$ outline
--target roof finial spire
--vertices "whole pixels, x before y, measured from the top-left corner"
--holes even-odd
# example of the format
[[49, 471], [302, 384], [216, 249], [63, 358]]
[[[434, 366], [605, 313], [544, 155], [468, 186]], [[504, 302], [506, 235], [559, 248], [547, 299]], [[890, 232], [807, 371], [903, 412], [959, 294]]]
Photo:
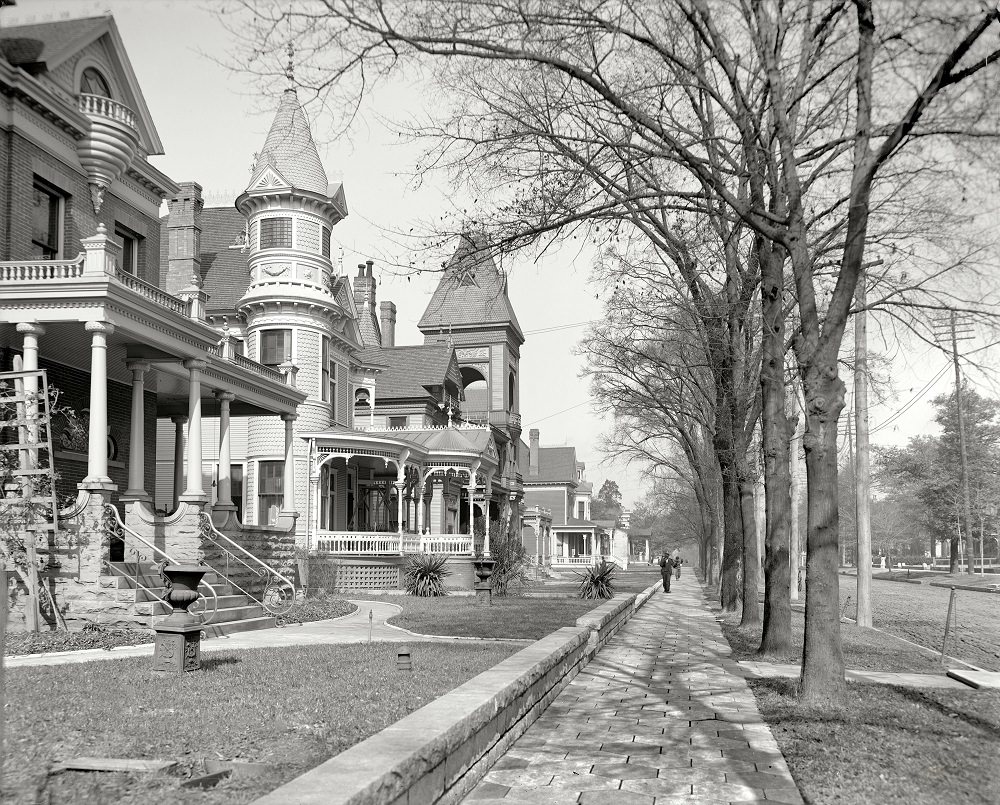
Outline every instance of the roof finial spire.
[[288, 61], [286, 67], [285, 74], [288, 81], [288, 89], [294, 90], [295, 86], [294, 75], [294, 45], [289, 41], [287, 48]]

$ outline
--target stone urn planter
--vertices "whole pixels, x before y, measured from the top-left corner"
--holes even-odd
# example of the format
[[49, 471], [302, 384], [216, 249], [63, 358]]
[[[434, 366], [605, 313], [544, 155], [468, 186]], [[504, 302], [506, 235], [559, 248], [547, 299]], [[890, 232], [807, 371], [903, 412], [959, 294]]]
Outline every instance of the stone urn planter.
[[153, 627], [155, 632], [153, 670], [172, 673], [181, 673], [200, 669], [200, 645], [202, 621], [187, 610], [200, 596], [198, 589], [201, 580], [210, 569], [205, 565], [187, 565], [167, 565], [161, 571], [167, 582], [166, 592], [164, 598], [172, 608], [171, 615]]

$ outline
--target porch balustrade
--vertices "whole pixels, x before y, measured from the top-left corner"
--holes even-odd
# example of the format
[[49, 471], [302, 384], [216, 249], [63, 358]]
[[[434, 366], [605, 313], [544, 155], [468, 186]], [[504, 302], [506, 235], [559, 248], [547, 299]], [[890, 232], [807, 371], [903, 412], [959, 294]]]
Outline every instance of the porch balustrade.
[[316, 552], [323, 554], [346, 554], [372, 556], [393, 556], [402, 553], [436, 553], [463, 556], [471, 556], [473, 552], [472, 536], [467, 535], [445, 534], [429, 534], [425, 535], [382, 532], [344, 532], [322, 531], [315, 535]]
[[589, 555], [580, 555], [569, 557], [555, 555], [551, 557], [551, 561], [554, 566], [561, 565], [583, 565], [587, 566], [595, 564], [600, 557]]

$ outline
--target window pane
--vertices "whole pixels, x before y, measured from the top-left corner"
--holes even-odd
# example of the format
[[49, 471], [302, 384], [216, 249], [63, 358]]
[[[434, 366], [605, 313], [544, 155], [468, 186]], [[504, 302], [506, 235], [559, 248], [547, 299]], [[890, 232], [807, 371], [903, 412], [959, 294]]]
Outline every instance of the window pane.
[[110, 98], [111, 94], [109, 86], [106, 80], [99, 71], [93, 68], [86, 68], [82, 74], [80, 91], [85, 94], [95, 95]]
[[259, 465], [258, 506], [258, 524], [274, 524], [283, 501], [283, 461], [261, 461]]
[[277, 366], [291, 361], [291, 330], [281, 329], [279, 330], [266, 330], [261, 332], [260, 362], [269, 366]]
[[261, 220], [260, 249], [279, 248], [291, 248], [292, 242], [292, 218], [270, 218]]
[[33, 187], [32, 229], [32, 241], [42, 256], [51, 259], [57, 256], [58, 248], [60, 200], [59, 196], [36, 183]]

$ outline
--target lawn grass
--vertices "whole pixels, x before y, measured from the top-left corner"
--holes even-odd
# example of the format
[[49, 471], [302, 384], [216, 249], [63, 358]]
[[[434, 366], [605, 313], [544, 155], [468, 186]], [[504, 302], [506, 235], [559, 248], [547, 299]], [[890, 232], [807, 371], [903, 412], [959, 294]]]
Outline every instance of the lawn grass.
[[[845, 665], [847, 669], [924, 673], [942, 673], [943, 669], [938, 658], [931, 654], [883, 632], [860, 628], [850, 622], [841, 622], [841, 636]], [[804, 635], [804, 613], [793, 609], [791, 628], [791, 647], [787, 652], [764, 655], [757, 654], [761, 639], [762, 626], [751, 629], [739, 629], [739, 615], [723, 615], [720, 620], [723, 632], [732, 649], [732, 658], [736, 660], [801, 664]]]
[[790, 679], [748, 680], [764, 718], [768, 722], [802, 794], [811, 805], [860, 805], [869, 803], [919, 805], [997, 802], [993, 759], [1000, 757], [1000, 691], [918, 690], [890, 686], [849, 683], [844, 701], [836, 708], [822, 709], [803, 706], [796, 698], [797, 682]]
[[498, 639], [514, 639], [537, 640], [564, 626], [573, 626], [578, 618], [602, 603], [602, 601], [556, 598], [494, 597], [491, 605], [479, 604], [474, 596], [450, 596], [430, 598], [420, 598], [412, 596], [365, 596], [359, 594], [358, 599], [385, 601], [402, 607], [402, 612], [389, 618], [388, 623], [420, 634]]
[[[396, 671], [397, 645], [382, 643], [258, 649], [214, 653], [203, 658], [203, 671], [179, 675], [155, 675], [148, 657], [70, 665], [7, 669], [7, 723], [3, 781], [4, 801], [68, 803], [246, 803], [393, 723], [512, 654], [519, 647], [496, 643], [448, 644], [412, 643], [413, 672]], [[81, 756], [179, 760], [178, 773], [157, 776], [72, 772], [46, 776], [51, 764]], [[263, 778], [230, 779], [209, 792], [180, 788], [184, 778], [200, 774], [203, 759], [241, 760], [267, 764], [273, 769]]]

